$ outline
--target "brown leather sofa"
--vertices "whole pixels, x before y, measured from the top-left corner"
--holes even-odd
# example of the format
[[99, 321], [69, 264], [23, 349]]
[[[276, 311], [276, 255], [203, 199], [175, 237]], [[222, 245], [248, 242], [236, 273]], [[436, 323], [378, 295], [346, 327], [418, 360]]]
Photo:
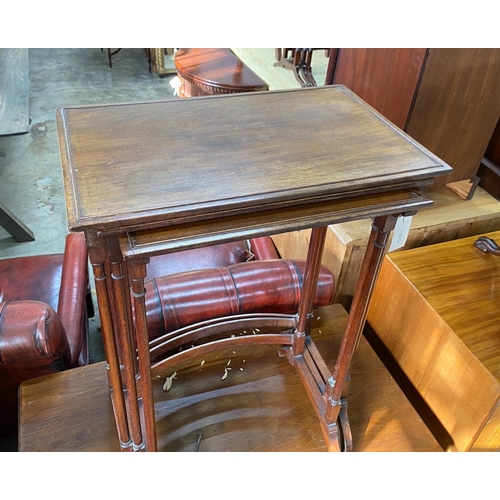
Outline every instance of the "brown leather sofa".
[[83, 234], [69, 234], [66, 239], [64, 254], [23, 257], [0, 260], [0, 436], [5, 437], [17, 434], [17, 394], [19, 384], [24, 380], [88, 364], [88, 315], [94, 315], [89, 289], [87, 248]]
[[[152, 258], [147, 267], [146, 290], [146, 310], [150, 340], [182, 327], [210, 319], [237, 314], [254, 313], [294, 313], [298, 307], [306, 262], [281, 259], [270, 237], [262, 237], [243, 241], [207, 247]], [[332, 303], [334, 295], [334, 276], [322, 265], [314, 302], [315, 308]]]

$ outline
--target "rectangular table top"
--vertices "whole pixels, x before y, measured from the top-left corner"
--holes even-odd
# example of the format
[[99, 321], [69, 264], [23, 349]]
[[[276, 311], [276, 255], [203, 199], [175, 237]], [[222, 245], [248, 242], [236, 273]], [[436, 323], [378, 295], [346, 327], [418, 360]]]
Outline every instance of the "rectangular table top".
[[56, 110], [70, 230], [81, 230], [92, 228], [119, 228], [129, 220], [146, 222], [160, 218], [185, 222], [191, 219], [256, 207], [260, 210], [281, 204], [296, 205], [329, 199], [350, 197], [398, 188], [429, 184], [435, 176], [449, 174], [450, 167], [405, 134], [342, 85], [149, 102], [61, 108]]

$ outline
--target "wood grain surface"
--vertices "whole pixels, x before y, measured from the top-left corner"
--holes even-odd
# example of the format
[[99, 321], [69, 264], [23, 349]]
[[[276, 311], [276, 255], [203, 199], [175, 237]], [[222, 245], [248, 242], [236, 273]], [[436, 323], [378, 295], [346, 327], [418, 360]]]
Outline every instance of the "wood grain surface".
[[[498, 335], [500, 287], [500, 259], [493, 255], [483, 253], [473, 245], [477, 237], [473, 236], [439, 244], [394, 253], [386, 257], [373, 297], [368, 316], [368, 322], [421, 396], [446, 430], [448, 437], [437, 436], [444, 448], [462, 451], [473, 449], [500, 449], [498, 403], [500, 399], [500, 339]], [[489, 236], [500, 241], [500, 232], [492, 232]]]
[[345, 196], [378, 191], [404, 185], [411, 186], [450, 172], [449, 166], [417, 144], [342, 86], [332, 86], [170, 100], [150, 103], [62, 108], [57, 111], [57, 117], [69, 224], [71, 229], [81, 229], [106, 223], [109, 229], [112, 219], [119, 219], [116, 225], [123, 224], [124, 216], [131, 211], [145, 222], [149, 216], [170, 219], [224, 210], [232, 206], [269, 206], [273, 203], [341, 193]]
[[499, 119], [500, 113], [500, 48], [454, 48], [452, 49], [430, 49], [418, 94], [406, 131], [453, 167], [453, 172], [445, 178], [437, 180], [436, 184], [450, 183], [474, 177], [477, 171]]
[[339, 49], [333, 83], [344, 84], [403, 130], [409, 116], [428, 48], [372, 48], [358, 49]]

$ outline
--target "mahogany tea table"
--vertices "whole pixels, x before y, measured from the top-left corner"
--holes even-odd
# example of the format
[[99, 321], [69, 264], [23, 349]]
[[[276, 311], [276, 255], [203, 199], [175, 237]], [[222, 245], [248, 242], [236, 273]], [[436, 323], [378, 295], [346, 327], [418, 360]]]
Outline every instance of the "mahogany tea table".
[[[371, 295], [389, 235], [399, 217], [411, 215], [433, 203], [420, 192], [438, 176], [449, 174], [451, 168], [384, 118], [342, 85], [138, 103], [69, 107], [56, 110], [69, 227], [70, 231], [84, 231], [94, 274], [106, 359], [110, 392], [121, 450], [131, 451], [154, 451], [158, 450], [152, 378], [170, 376], [180, 364], [218, 350], [259, 345], [275, 345], [295, 369], [317, 415], [329, 451], [351, 451], [352, 441], [347, 412], [347, 392], [353, 355], [359, 341]], [[308, 228], [312, 231], [300, 304], [296, 314], [247, 314], [215, 319], [187, 327], [149, 342], [146, 317], [144, 283], [148, 259], [153, 255]], [[345, 331], [333, 369], [327, 366], [310, 336], [313, 300], [328, 224], [373, 217], [371, 233]]]

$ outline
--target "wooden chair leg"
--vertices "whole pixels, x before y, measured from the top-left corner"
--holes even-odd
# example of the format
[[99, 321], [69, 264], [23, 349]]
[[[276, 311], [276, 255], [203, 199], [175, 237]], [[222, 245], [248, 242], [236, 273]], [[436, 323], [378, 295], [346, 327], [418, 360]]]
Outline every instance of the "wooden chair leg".
[[[121, 51], [121, 48], [116, 49], [113, 53], [110, 47], [109, 49], [108, 47], [107, 51], [109, 67], [112, 68], [112, 56], [116, 55], [117, 53]], [[101, 50], [102, 51], [103, 51], [102, 47]]]
[[148, 63], [148, 68], [150, 74], [152, 71], [152, 62], [151, 49], [149, 48], [145, 48], [144, 51], [145, 51]]

